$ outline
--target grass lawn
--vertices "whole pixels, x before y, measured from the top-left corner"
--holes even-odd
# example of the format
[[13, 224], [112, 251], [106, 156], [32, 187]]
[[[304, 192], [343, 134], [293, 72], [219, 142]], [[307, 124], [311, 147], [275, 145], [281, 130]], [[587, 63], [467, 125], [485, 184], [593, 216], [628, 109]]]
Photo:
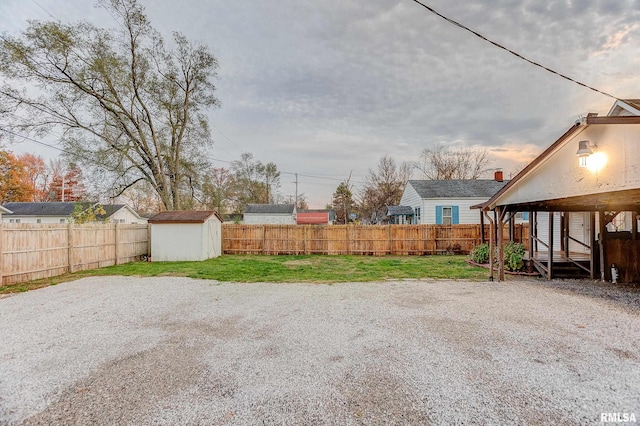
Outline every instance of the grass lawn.
[[471, 266], [466, 263], [466, 256], [391, 256], [384, 257], [308, 255], [294, 256], [272, 256], [226, 255], [221, 257], [200, 262], [138, 262], [74, 273], [48, 279], [0, 287], [0, 294], [26, 291], [88, 276], [116, 275], [137, 276], [178, 276], [234, 282], [310, 282], [323, 283], [376, 281], [388, 279], [424, 278], [447, 279], [484, 280], [488, 279], [488, 271], [482, 268]]

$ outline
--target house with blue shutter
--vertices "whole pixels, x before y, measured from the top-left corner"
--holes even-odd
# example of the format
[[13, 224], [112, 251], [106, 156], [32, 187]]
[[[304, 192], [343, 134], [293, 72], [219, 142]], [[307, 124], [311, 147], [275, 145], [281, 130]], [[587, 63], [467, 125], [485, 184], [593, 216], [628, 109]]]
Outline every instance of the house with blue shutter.
[[[495, 179], [456, 180], [409, 180], [406, 185], [400, 202], [401, 206], [410, 207], [414, 213], [412, 223], [417, 224], [480, 224], [480, 216], [476, 210], [470, 210], [471, 206], [487, 201], [508, 182], [502, 179], [502, 172], [496, 172]], [[528, 220], [528, 218], [517, 217], [521, 220]]]

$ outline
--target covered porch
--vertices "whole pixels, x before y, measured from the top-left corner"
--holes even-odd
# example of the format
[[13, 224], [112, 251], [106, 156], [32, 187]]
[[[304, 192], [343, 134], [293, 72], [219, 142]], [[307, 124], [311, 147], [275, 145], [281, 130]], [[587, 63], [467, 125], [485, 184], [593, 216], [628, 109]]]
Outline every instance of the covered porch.
[[[526, 247], [525, 258], [533, 269], [537, 270], [547, 279], [556, 278], [560, 270], [566, 270], [567, 265], [581, 273], [575, 274], [605, 281], [612, 281], [612, 265], [619, 271], [618, 282], [640, 282], [640, 235], [638, 231], [640, 216], [640, 189], [626, 190], [531, 202], [500, 205], [491, 208], [487, 204], [483, 211], [491, 226], [491, 234], [496, 238], [490, 238], [491, 251], [493, 252], [496, 240], [502, 242], [504, 230], [517, 212], [529, 212], [529, 237]], [[504, 280], [503, 250], [502, 245], [498, 245], [498, 279]], [[621, 224], [614, 221], [622, 214], [625, 219]], [[577, 218], [584, 218], [578, 226], [571, 221]], [[576, 228], [584, 230], [580, 235], [571, 234]]]

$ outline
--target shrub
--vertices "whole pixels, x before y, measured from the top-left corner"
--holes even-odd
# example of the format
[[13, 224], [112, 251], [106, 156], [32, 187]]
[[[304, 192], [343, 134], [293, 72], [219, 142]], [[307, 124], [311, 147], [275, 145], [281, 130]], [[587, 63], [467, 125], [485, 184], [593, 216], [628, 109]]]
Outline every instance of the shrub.
[[523, 244], [511, 242], [504, 247], [504, 258], [505, 268], [510, 271], [516, 271], [521, 270], [524, 265], [523, 259], [525, 250], [525, 248]]
[[489, 244], [485, 243], [477, 246], [472, 250], [471, 254], [472, 260], [476, 263], [480, 264], [484, 264], [489, 263]]

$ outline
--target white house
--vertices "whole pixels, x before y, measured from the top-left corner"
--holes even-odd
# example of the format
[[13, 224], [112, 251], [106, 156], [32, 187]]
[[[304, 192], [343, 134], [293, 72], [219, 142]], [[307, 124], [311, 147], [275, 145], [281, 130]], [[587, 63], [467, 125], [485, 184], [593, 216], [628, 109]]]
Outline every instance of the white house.
[[[2, 217], [2, 221], [6, 223], [69, 223], [72, 218], [72, 214], [77, 205], [81, 205], [83, 209], [87, 209], [91, 207], [95, 207], [100, 203], [88, 202], [10, 202], [3, 204], [5, 208], [10, 210], [11, 214], [6, 214]], [[102, 205], [107, 214], [97, 216], [98, 221], [107, 221], [116, 223], [131, 224], [146, 224], [147, 220], [143, 218], [129, 206], [122, 204], [115, 205]]]
[[408, 206], [413, 210], [414, 214], [412, 223], [421, 224], [480, 224], [480, 216], [478, 212], [470, 209], [471, 206], [487, 201], [508, 182], [502, 181], [502, 172], [496, 172], [496, 179], [490, 180], [485, 179], [469, 180], [411, 180], [407, 182], [399, 206]]
[[12, 212], [8, 209], [3, 206], [0, 205], [0, 222], [3, 214], [11, 214]]
[[245, 210], [243, 220], [245, 224], [297, 224], [297, 215], [296, 206], [293, 204], [248, 204]]
[[216, 211], [165, 211], [152, 216], [148, 221], [151, 226], [151, 261], [200, 261], [220, 256], [222, 252], [222, 218]]
[[[603, 279], [611, 279], [611, 265], [618, 265], [621, 281], [636, 282], [640, 281], [640, 236], [638, 232], [640, 208], [640, 150], [637, 145], [640, 140], [640, 100], [617, 100], [606, 117], [590, 114], [577, 122], [489, 200], [474, 207], [493, 212], [504, 221], [514, 212], [533, 211], [529, 257], [547, 278], [553, 278], [556, 265], [568, 262], [582, 269], [593, 277], [599, 275]], [[547, 246], [551, 246], [553, 253], [551, 257]]]
[[103, 206], [106, 213], [103, 215], [98, 215], [97, 220], [105, 220], [112, 223], [129, 224], [147, 224], [148, 219], [139, 215], [133, 208], [125, 204], [108, 204]]

